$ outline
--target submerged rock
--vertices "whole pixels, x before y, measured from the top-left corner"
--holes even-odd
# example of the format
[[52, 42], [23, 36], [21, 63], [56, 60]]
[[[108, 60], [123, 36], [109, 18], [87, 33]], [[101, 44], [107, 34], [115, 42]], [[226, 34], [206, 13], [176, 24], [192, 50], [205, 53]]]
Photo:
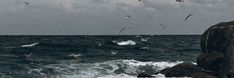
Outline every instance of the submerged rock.
[[182, 63], [177, 65], [176, 65], [170, 68], [168, 68], [164, 70], [163, 69], [160, 73], [164, 74], [166, 77], [191, 77], [195, 74], [200, 73], [202, 73], [202, 69], [196, 65], [195, 65], [192, 63]]
[[140, 73], [137, 77], [138, 78], [153, 78], [154, 76], [144, 73]]
[[202, 53], [197, 59], [197, 64], [207, 72], [211, 73], [217, 76], [219, 76], [219, 78], [221, 78], [229, 76], [234, 77], [234, 72], [231, 71], [234, 71], [234, 43], [234, 34], [233, 36], [234, 30], [234, 21], [229, 21], [231, 22], [222, 22], [212, 26], [203, 33], [201, 37], [201, 45]]

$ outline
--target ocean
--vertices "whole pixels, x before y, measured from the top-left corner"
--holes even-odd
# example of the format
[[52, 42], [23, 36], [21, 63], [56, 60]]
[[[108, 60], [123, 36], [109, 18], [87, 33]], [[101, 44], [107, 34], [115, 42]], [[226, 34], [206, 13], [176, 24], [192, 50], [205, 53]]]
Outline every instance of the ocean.
[[75, 36], [71, 35], [65, 36], [36, 36], [32, 35], [24, 36], [9, 36], [0, 36], [0, 77], [3, 78], [136, 78], [139, 73], [145, 73], [152, 74], [161, 70], [168, 67], [171, 67], [179, 63], [186, 62], [191, 62], [196, 63], [196, 57], [201, 53], [200, 44], [200, 35], [124, 35], [120, 36], [114, 35], [85, 35]]

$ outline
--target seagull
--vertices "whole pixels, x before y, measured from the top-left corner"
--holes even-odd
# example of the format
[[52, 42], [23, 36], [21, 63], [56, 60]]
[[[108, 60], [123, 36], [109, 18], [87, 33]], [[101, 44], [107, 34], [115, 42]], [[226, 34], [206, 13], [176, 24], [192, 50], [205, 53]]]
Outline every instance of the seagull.
[[127, 19], [131, 17], [132, 16], [128, 15], [124, 17]]
[[112, 51], [111, 54], [114, 55], [118, 53], [118, 51]]
[[126, 16], [125, 17], [126, 21], [124, 21], [131, 25], [133, 25], [137, 27], [140, 25], [130, 22], [129, 18], [132, 18], [130, 17], [132, 16], [128, 15]]
[[23, 2], [27, 5], [31, 3], [28, 2]]
[[31, 56], [32, 55], [31, 51], [29, 54], [25, 54], [23, 55], [27, 58]]
[[119, 34], [123, 31], [127, 29], [133, 29], [129, 27], [125, 27], [121, 29], [118, 34]]
[[164, 30], [167, 26], [164, 25], [160, 23], [159, 24]]
[[139, 0], [140, 3], [142, 0]]
[[145, 38], [141, 37], [141, 41], [146, 42], [151, 38]]
[[186, 15], [185, 21], [187, 21], [187, 19], [193, 15], [192, 13], [190, 14], [187, 16]]
[[69, 57], [73, 57], [78, 59], [81, 55], [82, 57], [82, 54], [71, 54], [67, 56]]
[[118, 34], [119, 34], [126, 29], [125, 27], [121, 29]]
[[176, 0], [176, 2], [184, 2], [184, 0]]
[[24, 3], [26, 6], [27, 7], [32, 7], [30, 5], [32, 4], [30, 3], [25, 1]]

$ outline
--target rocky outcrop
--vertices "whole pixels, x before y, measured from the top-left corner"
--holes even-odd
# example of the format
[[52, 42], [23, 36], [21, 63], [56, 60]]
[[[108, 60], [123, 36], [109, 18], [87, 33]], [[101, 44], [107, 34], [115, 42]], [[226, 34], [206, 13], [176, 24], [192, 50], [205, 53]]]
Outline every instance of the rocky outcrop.
[[193, 75], [192, 78], [218, 78], [210, 74], [206, 73], [197, 73]]
[[201, 45], [202, 53], [197, 59], [197, 64], [207, 72], [208, 72], [217, 76], [221, 78], [225, 77], [230, 76], [233, 74], [234, 74], [232, 71], [234, 71], [234, 49], [233, 45], [234, 41], [234, 34], [233, 36], [234, 30], [234, 21], [229, 21], [231, 22], [222, 22], [212, 26], [203, 33], [201, 37]]
[[234, 21], [229, 21], [231, 22], [222, 22], [210, 27], [210, 28], [205, 31], [201, 36], [201, 40], [200, 42], [202, 53], [197, 58], [197, 65], [195, 65], [191, 63], [182, 63], [174, 66], [170, 68], [165, 69], [157, 73], [161, 73], [163, 74], [167, 77], [184, 77], [203, 78], [234, 78]]
[[172, 67], [162, 71], [160, 73], [165, 75], [167, 77], [191, 77], [195, 74], [202, 73], [202, 69], [196, 65], [195, 65], [192, 63], [183, 63], [176, 65]]

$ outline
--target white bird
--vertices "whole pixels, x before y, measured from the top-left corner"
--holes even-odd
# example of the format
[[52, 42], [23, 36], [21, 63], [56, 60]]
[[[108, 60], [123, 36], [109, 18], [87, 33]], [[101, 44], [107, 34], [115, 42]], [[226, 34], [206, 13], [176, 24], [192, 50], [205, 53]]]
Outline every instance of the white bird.
[[141, 41], [146, 42], [151, 38], [144, 38], [141, 36], [140, 35]]
[[82, 54], [71, 54], [67, 56], [69, 57], [73, 57], [78, 59], [81, 55], [82, 57]]
[[111, 54], [114, 55], [118, 53], [118, 51], [111, 51]]
[[32, 55], [31, 51], [29, 54], [25, 54], [23, 55], [27, 58], [31, 56]]
[[125, 19], [127, 19], [131, 17], [132, 16], [129, 15], [125, 16]]

